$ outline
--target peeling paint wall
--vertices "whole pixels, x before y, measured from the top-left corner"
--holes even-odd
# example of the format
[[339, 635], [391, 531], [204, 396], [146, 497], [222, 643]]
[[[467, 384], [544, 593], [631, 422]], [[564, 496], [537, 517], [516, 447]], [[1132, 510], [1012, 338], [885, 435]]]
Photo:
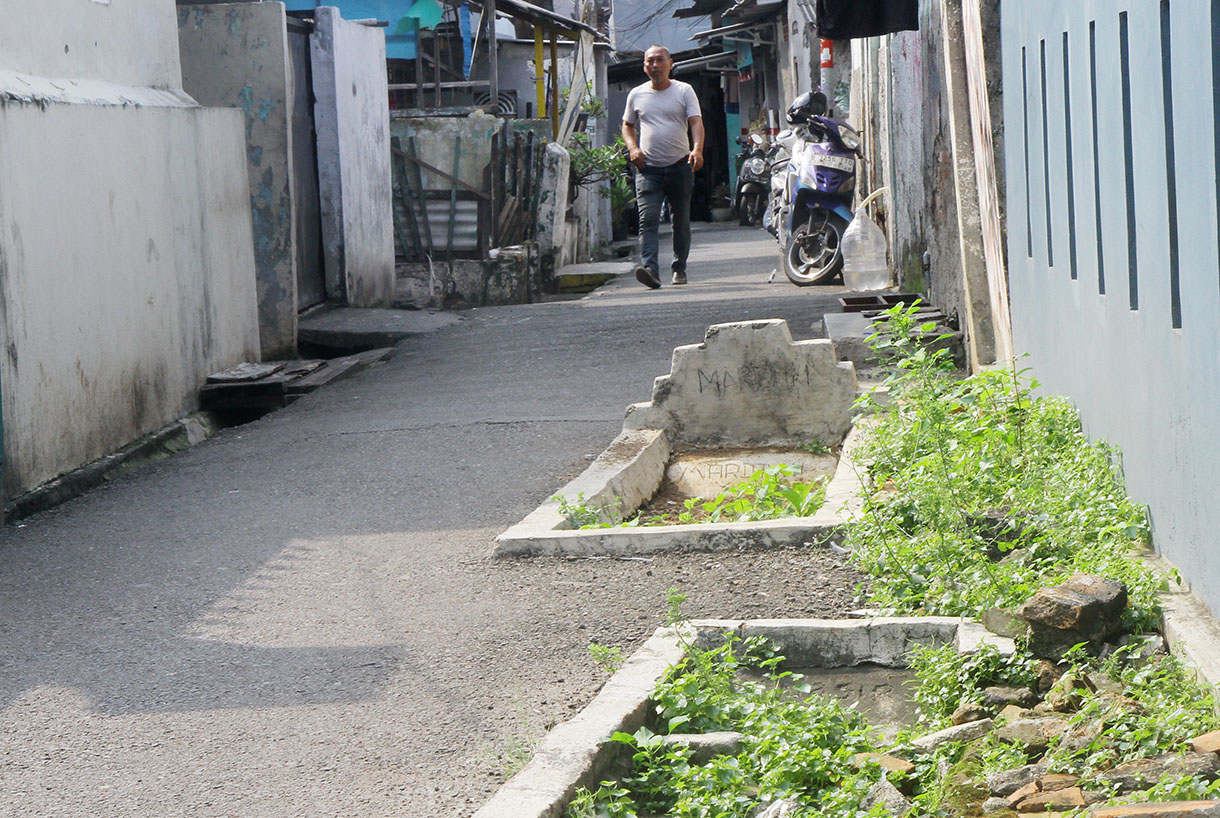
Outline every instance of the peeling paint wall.
[[[502, 123], [496, 116], [476, 110], [465, 117], [396, 117], [390, 122], [391, 135], [399, 139], [405, 151], [411, 138], [415, 139], [415, 148], [421, 160], [452, 175], [468, 185], [480, 190], [485, 189], [484, 172], [491, 158], [492, 136]], [[421, 176], [425, 190], [447, 190], [451, 182], [421, 168]], [[456, 149], [460, 145], [461, 156], [454, 175]]]
[[573, 250], [568, 235], [570, 228], [566, 215], [569, 205], [571, 156], [568, 151], [556, 143], [547, 143], [543, 157], [541, 177], [539, 181], [539, 199], [537, 209], [537, 243], [541, 256], [550, 260], [552, 273], [565, 264], [572, 263]]
[[389, 306], [394, 296], [394, 259], [388, 99], [384, 30], [342, 20], [336, 8], [322, 7], [315, 12], [316, 30], [311, 42], [324, 253], [328, 292], [345, 294], [346, 304], [360, 307]]
[[[205, 375], [258, 355], [252, 244], [241, 115], [235, 111], [200, 108], [177, 90], [177, 34], [172, 0], [107, 5], [52, 0], [7, 10], [0, 46], [6, 65], [26, 77], [43, 70], [55, 75], [38, 79], [66, 89], [89, 89], [90, 102], [24, 101], [0, 94], [0, 309], [0, 378], [4, 424], [4, 491], [9, 498], [105, 455], [194, 410]], [[83, 33], [90, 27], [90, 49], [69, 47], [64, 58], [64, 31]]]
[[853, 42], [852, 121], [864, 126], [869, 191], [886, 184], [892, 193], [880, 206], [880, 216], [889, 240], [891, 266], [901, 290], [926, 293], [930, 301], [947, 312], [965, 317], [965, 293], [962, 279], [951, 139], [944, 81], [944, 53], [940, 1], [920, 3], [920, 30]]
[[179, 37], [184, 89], [205, 106], [238, 108], [243, 113], [257, 275], [260, 345], [264, 360], [295, 356], [297, 324], [295, 221], [293, 192], [291, 82], [284, 5], [276, 2], [180, 6], [178, 10]]

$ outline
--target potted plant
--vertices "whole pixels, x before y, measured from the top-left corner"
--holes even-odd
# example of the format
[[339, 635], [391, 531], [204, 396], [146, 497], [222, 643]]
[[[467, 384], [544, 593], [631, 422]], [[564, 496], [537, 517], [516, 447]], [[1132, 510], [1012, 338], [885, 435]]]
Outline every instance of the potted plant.
[[621, 175], [611, 178], [608, 188], [608, 196], [610, 200], [613, 235], [613, 240], [618, 241], [627, 239], [630, 225], [630, 217], [635, 195], [633, 187], [625, 172]]
[[723, 183], [715, 188], [712, 195], [711, 206], [711, 214], [713, 221], [720, 222], [724, 222], [731, 221], [733, 217], [728, 185]]

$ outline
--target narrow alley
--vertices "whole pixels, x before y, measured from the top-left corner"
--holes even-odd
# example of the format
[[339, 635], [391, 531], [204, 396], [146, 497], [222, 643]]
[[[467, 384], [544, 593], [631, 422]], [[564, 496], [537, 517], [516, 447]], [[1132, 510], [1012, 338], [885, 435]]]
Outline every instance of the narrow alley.
[[649, 291], [626, 274], [580, 300], [473, 310], [458, 325], [404, 341], [392, 360], [246, 426], [231, 428], [211, 440], [0, 533], [0, 750], [4, 816], [455, 816], [473, 813], [544, 730], [581, 707], [606, 678], [587, 654], [590, 641], [632, 650], [661, 623], [667, 587], [687, 592], [691, 616], [838, 615], [851, 607], [855, 577], [832, 552], [667, 556], [645, 561], [491, 561], [492, 540], [580, 470], [618, 433], [627, 404], [648, 398], [653, 377], [667, 372], [673, 346], [700, 341], [709, 324], [742, 319], [784, 317], [795, 337], [812, 337], [841, 287], [797, 288], [769, 274], [779, 256], [764, 230], [697, 225], [688, 287]]

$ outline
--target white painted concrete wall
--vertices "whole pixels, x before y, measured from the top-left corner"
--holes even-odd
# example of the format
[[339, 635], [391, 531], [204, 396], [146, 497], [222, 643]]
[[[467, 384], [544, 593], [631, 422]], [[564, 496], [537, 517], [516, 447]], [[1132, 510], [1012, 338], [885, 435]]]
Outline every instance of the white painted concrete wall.
[[213, 107], [234, 107], [243, 112], [256, 263], [261, 352], [265, 359], [293, 357], [296, 353], [297, 329], [296, 217], [293, 192], [292, 131], [292, 90], [284, 6], [279, 1], [182, 6], [178, 7], [179, 36], [184, 89], [203, 105]]
[[3, 4], [3, 23], [0, 27], [0, 75], [10, 72], [46, 78], [68, 79], [80, 84], [99, 83], [167, 90], [181, 89], [176, 29], [172, 0], [115, 0], [111, 3], [82, 0], [15, 0]]
[[4, 354], [0, 359], [4, 431], [4, 491], [11, 497], [102, 456], [196, 409], [198, 389], [208, 374], [258, 354], [250, 216], [240, 113], [226, 110], [70, 105], [8, 105], [0, 114], [0, 285]]
[[[1218, 282], [1216, 120], [1220, 116], [1211, 68], [1218, 43], [1208, 0], [1176, 0], [1169, 6], [1174, 172], [1168, 168], [1162, 68], [1160, 4], [1119, 0], [1028, 0], [1003, 4], [1004, 115], [1008, 193], [1008, 258], [1015, 344], [1048, 392], [1068, 395], [1080, 408], [1088, 433], [1120, 445], [1129, 493], [1150, 506], [1156, 547], [1177, 566], [1214, 614], [1220, 614], [1220, 565], [1213, 540], [1220, 527], [1220, 505], [1212, 499], [1220, 479], [1220, 358], [1220, 289]], [[1123, 116], [1119, 14], [1128, 14], [1131, 118]], [[1173, 327], [1171, 235], [1176, 237], [1181, 313], [1181, 328]], [[1131, 198], [1128, 193], [1124, 138], [1128, 120], [1131, 126]], [[1170, 183], [1176, 190], [1177, 232], [1170, 232]], [[1138, 304], [1131, 304], [1129, 279], [1134, 271]], [[1069, 33], [1067, 80], [1064, 65], [1063, 32]], [[1099, 138], [1094, 140], [1091, 114], [1095, 98]], [[1134, 232], [1128, 230], [1128, 205], [1135, 221]]]
[[0, 34], [0, 95], [9, 97], [0, 109], [0, 361], [0, 404], [3, 410], [4, 494], [10, 498], [111, 452], [197, 408], [197, 391], [207, 374], [258, 355], [250, 213], [240, 113], [201, 108], [180, 90], [176, 16], [173, 0], [105, 5], [81, 0], [9, 4]]
[[342, 20], [337, 9], [325, 6], [316, 10], [316, 32], [311, 40], [324, 252], [328, 292], [343, 293], [350, 307], [388, 306], [394, 296], [394, 260], [388, 98], [384, 30]]

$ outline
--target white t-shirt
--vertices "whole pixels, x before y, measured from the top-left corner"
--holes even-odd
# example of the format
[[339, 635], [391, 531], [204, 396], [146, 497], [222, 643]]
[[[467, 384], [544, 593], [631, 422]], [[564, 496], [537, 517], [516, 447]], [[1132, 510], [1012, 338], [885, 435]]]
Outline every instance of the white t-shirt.
[[691, 150], [688, 134], [688, 118], [702, 115], [696, 94], [689, 84], [671, 79], [669, 86], [660, 91], [654, 90], [649, 82], [637, 86], [629, 92], [622, 120], [635, 127], [637, 142], [645, 157], [647, 166], [662, 167], [672, 165], [687, 158]]

